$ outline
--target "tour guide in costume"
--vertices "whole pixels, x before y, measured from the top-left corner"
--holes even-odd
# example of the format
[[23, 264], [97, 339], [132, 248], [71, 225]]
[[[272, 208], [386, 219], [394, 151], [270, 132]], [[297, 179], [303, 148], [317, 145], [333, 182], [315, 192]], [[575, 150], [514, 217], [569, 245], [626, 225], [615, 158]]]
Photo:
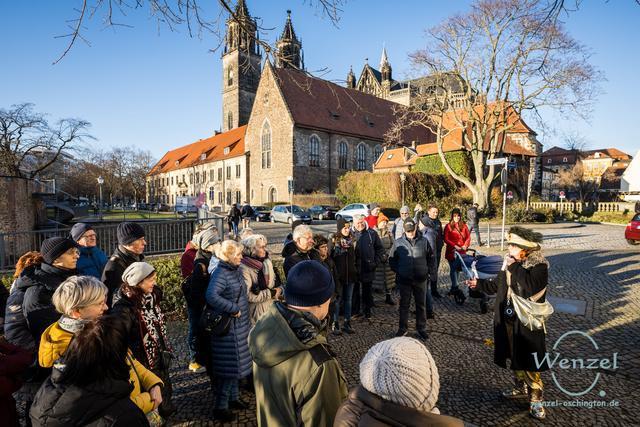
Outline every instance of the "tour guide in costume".
[[[540, 248], [541, 234], [525, 228], [514, 226], [508, 231], [508, 250], [502, 270], [496, 278], [487, 280], [475, 279], [466, 281], [470, 288], [489, 294], [496, 294], [494, 324], [494, 360], [497, 365], [507, 369], [506, 359], [511, 359], [510, 368], [514, 371], [515, 387], [504, 392], [504, 396], [510, 398], [524, 398], [528, 395], [530, 402], [530, 415], [537, 419], [544, 419], [545, 411], [542, 402], [543, 383], [539, 373], [549, 368], [546, 362], [545, 330], [531, 330], [522, 324], [512, 309], [511, 299], [507, 298], [508, 282], [510, 276], [512, 292], [524, 298], [530, 298], [544, 289], [548, 283], [548, 272], [549, 264], [542, 254]], [[541, 303], [545, 301], [546, 291], [536, 302]]]

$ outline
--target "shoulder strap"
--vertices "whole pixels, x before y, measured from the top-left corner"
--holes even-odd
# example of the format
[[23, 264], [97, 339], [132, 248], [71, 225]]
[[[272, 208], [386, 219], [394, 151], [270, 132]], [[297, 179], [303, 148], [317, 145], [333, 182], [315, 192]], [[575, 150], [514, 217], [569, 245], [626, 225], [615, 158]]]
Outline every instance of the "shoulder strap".
[[[547, 287], [545, 286], [544, 288], [535, 294], [528, 298], [531, 302], [536, 302], [543, 296], [546, 291]], [[511, 298], [513, 291], [512, 293], [511, 284], [511, 273], [507, 270], [505, 271], [506, 275], [506, 279], [508, 290], [508, 297]]]
[[327, 346], [323, 344], [318, 344], [308, 350], [314, 361], [317, 366], [321, 366], [324, 363], [330, 360], [335, 358], [335, 353]]

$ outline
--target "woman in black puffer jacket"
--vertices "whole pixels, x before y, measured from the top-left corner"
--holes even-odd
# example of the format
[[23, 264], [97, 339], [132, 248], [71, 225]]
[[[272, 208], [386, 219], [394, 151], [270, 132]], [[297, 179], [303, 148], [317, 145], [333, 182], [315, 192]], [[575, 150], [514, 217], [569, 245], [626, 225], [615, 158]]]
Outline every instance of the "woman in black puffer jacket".
[[339, 322], [340, 307], [342, 304], [344, 311], [344, 324], [341, 330], [349, 334], [355, 333], [350, 324], [351, 319], [352, 297], [354, 286], [358, 279], [357, 266], [356, 267], [355, 237], [352, 233], [349, 222], [340, 217], [337, 221], [337, 230], [332, 239], [331, 257], [334, 262], [337, 274], [336, 293], [337, 297], [334, 303], [334, 311], [332, 315], [332, 330], [334, 334], [341, 334]]
[[33, 426], [59, 427], [74, 426], [149, 426], [148, 421], [144, 414], [133, 402], [130, 398], [132, 386], [129, 382], [129, 367], [126, 362], [127, 358], [127, 343], [124, 320], [112, 315], [106, 315], [85, 325], [83, 329], [74, 337], [66, 351], [63, 363], [57, 363], [52, 373], [39, 390], [29, 413]]

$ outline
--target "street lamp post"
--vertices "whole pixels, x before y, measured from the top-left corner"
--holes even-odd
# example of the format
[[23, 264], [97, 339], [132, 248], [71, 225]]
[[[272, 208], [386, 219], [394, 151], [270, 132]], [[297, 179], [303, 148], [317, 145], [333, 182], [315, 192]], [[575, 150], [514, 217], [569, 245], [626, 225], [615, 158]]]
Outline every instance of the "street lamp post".
[[103, 199], [102, 186], [104, 183], [104, 178], [101, 176], [100, 175], [97, 179], [97, 181], [99, 185], [99, 195], [100, 203], [99, 210], [100, 220], [102, 221], [103, 218], [102, 215]]
[[406, 176], [403, 171], [400, 174], [401, 186], [402, 196], [402, 200], [401, 205], [404, 206], [405, 204], [405, 186]]

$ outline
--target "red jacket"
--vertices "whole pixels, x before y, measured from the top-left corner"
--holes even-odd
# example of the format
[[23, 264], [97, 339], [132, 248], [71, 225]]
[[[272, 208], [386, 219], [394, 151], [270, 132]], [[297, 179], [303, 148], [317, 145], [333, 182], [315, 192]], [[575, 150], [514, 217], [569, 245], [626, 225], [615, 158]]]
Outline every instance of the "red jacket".
[[365, 217], [365, 221], [367, 222], [368, 226], [371, 229], [373, 229], [378, 226], [377, 225], [378, 220], [378, 216], [369, 215]]
[[190, 240], [187, 245], [183, 254], [182, 254], [180, 263], [181, 265], [181, 273], [183, 278], [186, 278], [190, 276], [193, 270], [194, 265], [194, 261], [197, 253], [197, 251], [192, 245]]
[[[454, 256], [455, 246], [468, 248], [471, 242], [471, 238], [469, 230], [467, 226], [464, 222], [460, 221], [457, 228], [450, 221], [444, 228], [444, 241], [446, 244], [445, 258], [450, 261], [454, 260]], [[457, 250], [461, 254], [465, 254], [466, 250]]]

